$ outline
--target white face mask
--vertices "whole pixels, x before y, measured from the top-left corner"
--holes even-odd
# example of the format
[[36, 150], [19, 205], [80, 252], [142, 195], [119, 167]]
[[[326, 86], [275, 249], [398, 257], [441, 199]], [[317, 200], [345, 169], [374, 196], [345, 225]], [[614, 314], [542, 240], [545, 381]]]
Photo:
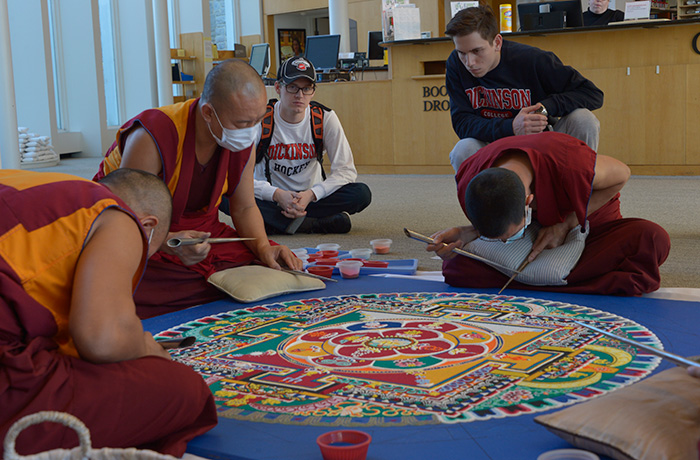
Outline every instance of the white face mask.
[[212, 131], [209, 122], [208, 125], [210, 132], [216, 141], [218, 145], [233, 152], [237, 152], [245, 150], [253, 144], [259, 139], [261, 132], [261, 125], [259, 124], [248, 128], [234, 129], [230, 129], [223, 127], [218, 116], [215, 109], [211, 107], [222, 129], [222, 137], [218, 138]]

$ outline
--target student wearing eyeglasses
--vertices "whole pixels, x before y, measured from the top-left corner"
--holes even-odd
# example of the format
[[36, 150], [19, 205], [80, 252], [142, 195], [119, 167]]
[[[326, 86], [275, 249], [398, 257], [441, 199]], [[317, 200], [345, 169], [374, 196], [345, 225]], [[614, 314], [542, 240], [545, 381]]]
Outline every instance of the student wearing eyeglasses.
[[[257, 147], [256, 165], [254, 171], [254, 190], [257, 203], [265, 222], [268, 233], [288, 234], [301, 233], [348, 233], [351, 229], [350, 215], [364, 210], [371, 203], [371, 193], [366, 184], [356, 182], [357, 174], [354, 164], [352, 152], [336, 113], [332, 110], [312, 101], [316, 86], [316, 73], [313, 64], [303, 57], [292, 57], [284, 62], [279, 71], [275, 87], [279, 100], [272, 99], [268, 104], [268, 111], [262, 123], [261, 139]], [[330, 166], [330, 173], [326, 176], [323, 164]]]
[[432, 235], [436, 242], [426, 247], [443, 258], [443, 273], [448, 284], [461, 287], [502, 287], [509, 276], [479, 261], [456, 255], [451, 251], [479, 238], [503, 245], [502, 251], [508, 251], [508, 244], [520, 239], [531, 222], [536, 221], [542, 226], [534, 239], [528, 260], [532, 261], [543, 255], [543, 251], [561, 246], [570, 231], [580, 225], [583, 230], [588, 222], [589, 231], [581, 256], [566, 278], [566, 285], [538, 286], [512, 282], [511, 288], [614, 295], [637, 295], [657, 290], [660, 284], [659, 266], [665, 261], [670, 249], [670, 238], [663, 228], [652, 222], [635, 218], [621, 218], [619, 195], [630, 176], [630, 170], [625, 164], [611, 157], [597, 154], [582, 141], [563, 133], [545, 132], [536, 134], [499, 139], [484, 147], [463, 162], [456, 176], [459, 202], [471, 225], [446, 229]]

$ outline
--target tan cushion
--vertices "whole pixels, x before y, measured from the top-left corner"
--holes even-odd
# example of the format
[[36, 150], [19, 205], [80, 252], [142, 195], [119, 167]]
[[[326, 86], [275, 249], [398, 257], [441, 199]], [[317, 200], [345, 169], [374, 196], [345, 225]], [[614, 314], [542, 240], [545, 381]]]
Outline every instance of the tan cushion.
[[596, 452], [617, 459], [658, 460], [699, 459], [698, 445], [700, 438], [700, 379], [689, 376], [685, 369], [676, 367], [662, 372], [642, 381], [586, 402], [549, 414], [538, 416], [534, 420], [576, 447]]
[[[586, 231], [582, 233], [580, 224], [569, 231], [563, 244], [553, 249], [545, 249], [520, 273], [516, 276], [515, 280], [528, 285], [546, 286], [567, 285], [566, 278], [578, 261], [585, 247], [585, 241], [589, 232], [588, 222], [586, 222]], [[492, 242], [477, 239], [466, 245], [464, 249], [506, 267], [516, 270], [520, 267], [531, 251], [541, 226], [537, 221], [533, 221], [526, 229], [524, 237], [511, 243], [506, 244], [500, 241]], [[511, 277], [512, 273], [497, 266], [492, 267]]]
[[292, 274], [258, 265], [250, 265], [227, 269], [214, 273], [208, 278], [208, 282], [225, 292], [239, 302], [248, 303], [288, 293], [325, 289], [325, 284], [321, 280]]

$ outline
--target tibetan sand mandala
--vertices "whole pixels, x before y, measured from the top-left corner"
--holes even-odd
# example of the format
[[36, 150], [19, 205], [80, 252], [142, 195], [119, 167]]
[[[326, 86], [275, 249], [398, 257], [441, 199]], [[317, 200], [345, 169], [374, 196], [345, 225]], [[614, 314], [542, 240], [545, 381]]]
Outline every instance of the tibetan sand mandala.
[[203, 376], [214, 396], [221, 417], [276, 423], [328, 426], [390, 426], [468, 422], [548, 410], [593, 397], [641, 379], [659, 365], [659, 358], [573, 323], [573, 319], [661, 348], [660, 342], [649, 330], [625, 318], [588, 307], [540, 299], [472, 293], [395, 293], [354, 295], [300, 300], [245, 308], [201, 318], [157, 334], [156, 338], [195, 336], [195, 346], [171, 351], [172, 358], [190, 367]]

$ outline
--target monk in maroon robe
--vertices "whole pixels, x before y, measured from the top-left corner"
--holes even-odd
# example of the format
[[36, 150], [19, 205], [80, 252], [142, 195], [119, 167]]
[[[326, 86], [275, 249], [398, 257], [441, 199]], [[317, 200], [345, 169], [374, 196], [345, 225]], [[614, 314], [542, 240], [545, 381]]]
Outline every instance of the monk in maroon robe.
[[566, 279], [565, 286], [535, 286], [512, 282], [510, 288], [611, 295], [637, 295], [654, 291], [660, 286], [659, 266], [667, 259], [670, 248], [670, 238], [662, 227], [647, 220], [622, 217], [620, 213], [619, 192], [630, 177], [630, 170], [625, 164], [611, 157], [599, 155], [582, 142], [566, 134], [546, 132], [538, 134], [508, 137], [491, 143], [463, 162], [456, 176], [459, 200], [465, 214], [473, 225], [447, 229], [433, 235], [436, 241], [426, 249], [435, 251], [444, 259], [443, 272], [447, 283], [454, 286], [489, 288], [502, 287], [510, 277], [485, 264], [463, 256], [456, 256], [450, 251], [480, 237], [506, 242], [520, 235], [526, 226], [528, 208], [532, 209], [533, 216], [542, 226], [528, 259], [533, 260], [545, 249], [561, 246], [569, 230], [588, 221], [590, 229], [581, 257]]
[[[170, 248], [164, 244], [151, 260], [135, 297], [139, 316], [145, 318], [223, 298], [225, 294], [206, 281], [213, 272], [257, 262], [277, 269], [281, 264], [299, 270], [303, 265], [286, 246], [277, 245], [268, 240], [262, 217], [255, 201], [253, 186], [253, 171], [255, 164], [254, 142], [260, 137], [260, 123], [266, 111], [267, 97], [262, 81], [253, 68], [243, 61], [232, 59], [219, 64], [207, 76], [201, 98], [142, 112], [119, 129], [115, 142], [108, 151], [94, 179], [99, 179], [110, 172], [121, 167], [138, 169], [158, 175], [167, 185], [173, 198], [173, 221], [168, 238], [198, 237], [252, 237], [254, 241], [211, 245], [205, 242], [197, 245]], [[232, 219], [235, 229], [219, 221], [218, 207], [223, 196], [228, 196]]]
[[[183, 364], [171, 362], [169, 354], [141, 327], [132, 296], [145, 268], [147, 257], [155, 252], [168, 233], [171, 210], [169, 192], [158, 177], [139, 171], [124, 169], [107, 176], [100, 184], [64, 174], [0, 170], [0, 355], [0, 439], [4, 439], [9, 428], [21, 417], [44, 410], [66, 412], [84, 421], [90, 432], [93, 447], [140, 447], [181, 457], [188, 441], [216, 426], [217, 418], [212, 394], [201, 377]], [[17, 439], [16, 452], [23, 455], [77, 446], [77, 437], [71, 429], [51, 422], [26, 428]], [[0, 444], [0, 459], [5, 457]]]

